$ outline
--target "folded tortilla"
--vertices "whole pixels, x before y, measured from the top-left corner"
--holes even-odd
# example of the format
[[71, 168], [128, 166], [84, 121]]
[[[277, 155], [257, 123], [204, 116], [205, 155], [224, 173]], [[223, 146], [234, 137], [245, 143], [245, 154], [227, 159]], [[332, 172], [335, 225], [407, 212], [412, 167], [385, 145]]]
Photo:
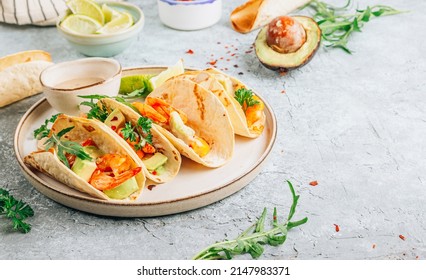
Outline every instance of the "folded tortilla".
[[[63, 136], [68, 140], [80, 143], [90, 138], [92, 139], [99, 149], [105, 153], [124, 155], [128, 156], [131, 160], [131, 168], [139, 167], [130, 147], [127, 144], [127, 143], [106, 126], [99, 121], [76, 117], [62, 115], [57, 118], [51, 129], [51, 133], [57, 133], [66, 128], [74, 126], [74, 128]], [[77, 175], [60, 161], [55, 151], [53, 152], [41, 150], [29, 154], [24, 159], [24, 163], [52, 177], [68, 186], [97, 198], [105, 200], [113, 200], [101, 191], [95, 188], [83, 179]], [[139, 189], [128, 197], [125, 201], [134, 201], [139, 197], [145, 184], [145, 177], [143, 172], [139, 172], [135, 176]]]
[[147, 96], [150, 97], [155, 97], [163, 99], [173, 107], [182, 111], [187, 115], [188, 119], [187, 125], [191, 127], [197, 135], [204, 139], [210, 145], [210, 151], [206, 156], [201, 157], [183, 141], [164, 128], [158, 125], [155, 125], [179, 151], [181, 154], [205, 166], [214, 168], [222, 166], [229, 161], [232, 157], [234, 149], [234, 131], [228, 114], [226, 110], [219, 100], [212, 93], [196, 83], [187, 79], [183, 79], [175, 77], [168, 80]]
[[235, 91], [240, 88], [249, 88], [237, 79], [213, 68], [200, 71], [188, 71], [178, 77], [180, 77], [188, 79], [204, 87], [215, 95], [226, 109], [230, 117], [235, 134], [251, 138], [257, 138], [262, 132], [265, 124], [266, 118], [265, 113], [262, 113], [261, 119], [249, 127], [248, 126], [246, 116], [240, 103], [235, 98]]
[[285, 15], [308, 3], [311, 0], [249, 0], [249, 1], [240, 6], [239, 6], [232, 11], [230, 18], [232, 26], [235, 30], [241, 33], [248, 33], [265, 25], [272, 21], [275, 17]]
[[[181, 164], [181, 157], [179, 152], [170, 142], [165, 136], [161, 134], [155, 126], [152, 126], [151, 130], [152, 136], [152, 143], [156, 150], [164, 155], [168, 158], [167, 162], [163, 165], [164, 169], [160, 174], [153, 174], [147, 170], [142, 160], [136, 155], [135, 161], [143, 168], [144, 173], [146, 177], [155, 183], [164, 183], [172, 180], [176, 176], [179, 171]], [[105, 98], [98, 101], [105, 106], [110, 113], [117, 108], [124, 116], [127, 122], [131, 122], [132, 126], [136, 126], [140, 115], [131, 108], [117, 101], [108, 98]], [[135, 152], [132, 150], [133, 154]]]
[[0, 108], [14, 102], [41, 92], [42, 88], [39, 78], [41, 72], [46, 68], [52, 64], [50, 54], [43, 51], [25, 51], [0, 58]]

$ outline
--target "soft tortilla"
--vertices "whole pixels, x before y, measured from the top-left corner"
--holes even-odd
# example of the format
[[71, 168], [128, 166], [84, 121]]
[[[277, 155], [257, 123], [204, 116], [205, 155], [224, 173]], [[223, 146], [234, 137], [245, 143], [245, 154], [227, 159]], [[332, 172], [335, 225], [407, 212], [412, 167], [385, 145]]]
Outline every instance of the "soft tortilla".
[[[186, 78], [204, 87], [215, 95], [226, 109], [230, 117], [232, 125], [234, 129], [234, 133], [245, 137], [254, 138], [258, 137], [262, 132], [262, 130], [254, 130], [248, 127], [245, 114], [239, 102], [234, 98], [234, 94], [237, 89], [242, 87], [247, 88], [242, 82], [218, 70], [211, 68], [200, 71], [188, 71], [178, 77]], [[222, 76], [228, 79], [232, 82], [231, 89], [232, 93], [227, 91], [220, 81], [219, 76]], [[266, 117], [263, 112], [261, 120], [254, 124], [263, 128], [265, 123]]]
[[52, 64], [51, 62], [38, 60], [39, 61], [32, 61], [11, 66], [0, 72], [0, 107], [2, 107], [22, 99], [36, 94], [42, 92], [42, 87], [39, 78], [41, 72], [46, 68]]
[[[178, 151], [170, 142], [165, 136], [161, 134], [155, 126], [152, 126], [151, 131], [153, 136], [152, 141], [155, 148], [168, 158], [168, 159], [164, 166], [164, 171], [159, 175], [154, 175], [148, 171], [143, 162], [136, 156], [135, 160], [138, 162], [138, 165], [142, 166], [144, 172], [147, 178], [156, 183], [164, 183], [172, 180], [176, 176], [179, 171], [181, 164], [181, 157]], [[112, 111], [116, 109], [120, 110], [123, 114], [125, 116], [126, 122], [131, 122], [133, 126], [137, 125], [138, 120], [140, 115], [131, 108], [121, 103], [109, 98], [105, 98], [100, 100], [99, 102], [105, 105], [108, 111]], [[132, 150], [133, 154], [135, 152]]]
[[157, 125], [160, 130], [179, 151], [183, 155], [205, 166], [214, 168], [222, 166], [229, 161], [232, 157], [234, 149], [234, 131], [228, 114], [226, 110], [219, 100], [209, 91], [203, 87], [187, 79], [183, 79], [176, 77], [168, 80], [149, 94], [149, 97], [155, 97], [163, 99], [174, 107], [184, 112], [188, 116], [188, 121], [187, 125], [194, 129], [197, 135], [203, 138], [210, 146], [211, 150], [207, 155], [201, 158], [198, 154], [183, 141], [174, 136], [171, 132]]
[[29, 50], [8, 55], [0, 58], [0, 72], [11, 66], [18, 64], [26, 63], [34, 61], [46, 61], [50, 62], [52, 61], [51, 56], [49, 53], [41, 50]]
[[[75, 127], [63, 136], [69, 140], [77, 142], [81, 142], [90, 138], [94, 141], [100, 150], [106, 153], [125, 155], [129, 156], [132, 160], [131, 168], [139, 167], [131, 153], [131, 149], [127, 143], [106, 126], [99, 121], [61, 115], [52, 126], [51, 133], [57, 133], [66, 128], [73, 126]], [[42, 172], [75, 189], [89, 194], [94, 197], [105, 200], [113, 200], [98, 190], [82, 179], [62, 163], [55, 154], [45, 151], [37, 151], [28, 155], [24, 158], [24, 162], [28, 165]], [[139, 187], [139, 190], [126, 199], [128, 201], [135, 201], [139, 196], [145, 184], [145, 177], [142, 171], [135, 176]]]
[[311, 0], [249, 0], [249, 1], [240, 6], [239, 6], [232, 11], [230, 18], [232, 26], [235, 30], [241, 33], [248, 33], [269, 23], [277, 16], [285, 15], [308, 3]]

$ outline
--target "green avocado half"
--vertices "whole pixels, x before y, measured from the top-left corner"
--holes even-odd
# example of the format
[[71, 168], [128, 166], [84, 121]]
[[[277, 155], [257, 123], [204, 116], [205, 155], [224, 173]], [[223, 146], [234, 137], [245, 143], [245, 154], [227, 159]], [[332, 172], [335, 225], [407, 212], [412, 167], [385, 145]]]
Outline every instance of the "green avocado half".
[[292, 18], [299, 22], [305, 30], [306, 34], [306, 42], [296, 51], [292, 53], [287, 53], [285, 54], [277, 52], [268, 46], [266, 38], [268, 25], [262, 28], [257, 36], [254, 44], [257, 57], [264, 66], [272, 70], [276, 70], [284, 72], [300, 67], [307, 63], [312, 58], [319, 46], [321, 38], [321, 30], [317, 24], [312, 18], [304, 16], [293, 16]]

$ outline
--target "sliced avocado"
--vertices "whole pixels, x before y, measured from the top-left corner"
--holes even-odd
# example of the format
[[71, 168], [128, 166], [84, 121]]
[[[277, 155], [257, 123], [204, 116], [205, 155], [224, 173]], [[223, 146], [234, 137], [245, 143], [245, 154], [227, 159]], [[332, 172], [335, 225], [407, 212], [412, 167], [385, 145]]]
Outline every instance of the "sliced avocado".
[[254, 44], [257, 57], [264, 66], [272, 70], [277, 70], [283, 72], [300, 67], [307, 63], [312, 58], [319, 46], [321, 38], [321, 30], [317, 24], [312, 18], [304, 16], [294, 16], [292, 18], [300, 23], [306, 31], [306, 40], [297, 51], [286, 53], [280, 53], [269, 46], [267, 42], [267, 35], [268, 25], [262, 28], [258, 34]]
[[108, 116], [104, 123], [112, 129], [115, 130], [118, 128], [123, 126], [125, 122], [126, 121], [124, 116], [120, 110], [118, 109], [114, 109]]
[[146, 95], [153, 91], [153, 87], [150, 81], [150, 78], [154, 76], [153, 75], [147, 74], [145, 75], [134, 75], [122, 77], [119, 90], [119, 94], [126, 95], [127, 95], [136, 91], [141, 91], [143, 95]]
[[113, 199], [124, 199], [128, 197], [133, 193], [139, 189], [138, 186], [137, 182], [135, 177], [132, 177], [120, 185], [114, 188], [109, 190], [105, 190], [104, 193], [109, 197]]
[[182, 140], [187, 144], [194, 138], [195, 132], [193, 129], [185, 125], [179, 114], [175, 111], [173, 111], [170, 115], [170, 120], [169, 122], [171, 129], [172, 134], [178, 138]]
[[151, 172], [155, 170], [156, 170], [167, 162], [168, 158], [164, 155], [160, 153], [155, 153], [153, 156], [146, 160], [143, 160], [143, 162], [146, 168]]
[[94, 171], [96, 170], [97, 166], [95, 161], [87, 160], [83, 160], [77, 157], [71, 169], [76, 175], [80, 177], [87, 182], [89, 181]]
[[105, 154], [98, 148], [94, 146], [87, 146], [82, 149], [88, 154], [89, 154], [92, 159], [92, 161], [94, 161], [101, 156]]

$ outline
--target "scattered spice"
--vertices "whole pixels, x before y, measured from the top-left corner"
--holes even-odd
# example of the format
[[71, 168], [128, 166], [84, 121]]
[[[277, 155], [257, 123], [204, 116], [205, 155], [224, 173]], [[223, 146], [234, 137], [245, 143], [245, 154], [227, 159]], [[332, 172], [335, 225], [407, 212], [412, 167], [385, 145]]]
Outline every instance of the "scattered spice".
[[243, 72], [239, 72], [238, 75], [243, 75], [244, 73]]
[[147, 187], [151, 192], [153, 188], [157, 186], [155, 185], [148, 185]]
[[279, 71], [279, 75], [282, 77], [286, 75], [287, 73], [287, 71]]
[[406, 239], [406, 237], [405, 236], [400, 234], [399, 237], [401, 240], [405, 241]]
[[229, 57], [227, 60], [226, 58], [226, 61], [230, 61]]
[[245, 52], [247, 54], [252, 53], [252, 50], [249, 50]]
[[419, 256], [416, 256], [416, 259], [419, 259]]
[[340, 231], [340, 229], [339, 225], [335, 224], [334, 223], [335, 229], [335, 231], [338, 232]]
[[284, 94], [287, 92], [284, 90], [282, 90], [281, 93]]
[[376, 248], [376, 244], [373, 244], [372, 247], [374, 250]]
[[221, 44], [221, 42], [217, 42], [217, 44]]
[[236, 53], [234, 53], [230, 55], [232, 56], [232, 57], [236, 55]]
[[223, 69], [226, 71], [229, 69], [226, 67]]
[[208, 62], [208, 64], [213, 65], [214, 66], [217, 62], [217, 60], [213, 60], [213, 61]]
[[193, 54], [194, 53], [192, 49], [190, 49], [185, 52], [188, 54]]
[[238, 65], [236, 64], [233, 66], [236, 68], [238, 68]]
[[220, 57], [220, 60], [223, 60], [224, 58], [225, 57]]
[[[312, 186], [317, 186], [318, 184], [319, 183], [315, 180], [316, 181], [312, 181], [308, 184]], [[282, 93], [286, 92], [284, 90], [283, 89]]]

